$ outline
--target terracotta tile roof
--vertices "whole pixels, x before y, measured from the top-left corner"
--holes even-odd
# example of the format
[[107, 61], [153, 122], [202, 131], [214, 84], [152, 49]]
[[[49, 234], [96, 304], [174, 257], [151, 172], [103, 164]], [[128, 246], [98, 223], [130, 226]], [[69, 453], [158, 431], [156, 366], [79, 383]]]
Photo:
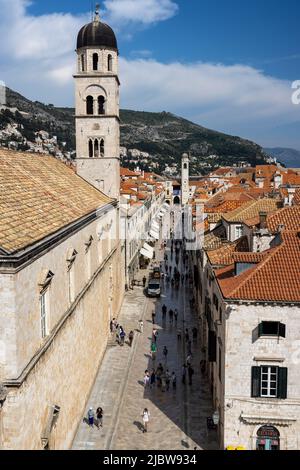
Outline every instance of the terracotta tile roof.
[[136, 177], [140, 176], [141, 173], [139, 172], [135, 172], [127, 168], [120, 167], [120, 176], [128, 176], [128, 177], [132, 176]]
[[206, 250], [211, 250], [216, 249], [222, 246], [226, 240], [226, 231], [224, 227], [225, 226], [219, 226], [212, 231], [205, 235], [204, 240], [203, 248]]
[[297, 191], [296, 189], [293, 200], [293, 204], [298, 205], [300, 205], [300, 189], [298, 189]]
[[112, 201], [112, 200], [89, 184], [63, 163], [51, 156], [9, 151], [0, 148], [0, 245], [6, 252], [14, 252], [24, 248], [54, 233], [90, 213], [100, 207]]
[[208, 213], [206, 218], [209, 223], [211, 224], [218, 223], [220, 220], [221, 222], [222, 214], [218, 213]]
[[223, 219], [229, 222], [236, 222], [240, 223], [255, 217], [262, 211], [267, 212], [272, 212], [280, 207], [280, 201], [274, 199], [264, 198], [256, 201], [251, 201], [245, 204], [239, 208], [226, 214], [223, 214]]
[[207, 204], [205, 207], [205, 212], [208, 213], [214, 213], [212, 212], [219, 213], [224, 213], [232, 211], [243, 205], [246, 201], [236, 200], [227, 200], [222, 203], [218, 205], [212, 207]]
[[220, 265], [228, 265], [232, 264], [234, 260], [233, 258], [234, 254], [241, 251], [244, 252], [249, 250], [248, 239], [244, 236], [238, 240], [234, 242], [229, 242], [227, 241], [223, 242], [221, 246], [215, 249], [211, 250], [207, 250], [207, 255], [210, 262], [213, 266]]
[[297, 174], [293, 172], [294, 173], [289, 173], [291, 172], [284, 174], [283, 173], [282, 184], [285, 184], [283, 185], [289, 184], [293, 186], [300, 186], [300, 175]]
[[238, 276], [234, 276], [234, 265], [216, 271], [216, 278], [224, 297], [228, 299], [232, 299], [283, 302], [300, 302], [300, 233], [287, 231], [282, 233], [282, 243], [267, 254], [263, 260]]
[[269, 252], [270, 251], [266, 252], [258, 252], [260, 253], [252, 252], [237, 252], [233, 253], [232, 258], [233, 262], [246, 263], [258, 263], [262, 261], [266, 256]]
[[271, 233], [277, 233], [279, 225], [284, 225], [285, 229], [291, 231], [295, 231], [300, 230], [300, 206], [294, 206], [290, 207], [286, 207], [279, 210], [274, 213], [268, 215], [267, 220], [267, 227]]

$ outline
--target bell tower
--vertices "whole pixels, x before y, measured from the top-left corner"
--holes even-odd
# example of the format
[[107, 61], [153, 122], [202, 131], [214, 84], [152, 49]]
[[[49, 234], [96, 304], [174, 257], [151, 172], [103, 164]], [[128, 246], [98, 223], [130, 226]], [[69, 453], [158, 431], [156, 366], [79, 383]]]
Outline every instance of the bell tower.
[[189, 156], [186, 152], [182, 155], [181, 174], [181, 201], [182, 205], [184, 205], [188, 203], [189, 199]]
[[75, 110], [76, 132], [76, 163], [78, 175], [110, 197], [119, 198], [120, 174], [119, 147], [120, 143], [119, 101], [118, 52], [117, 40], [113, 31], [107, 24], [100, 21], [99, 5], [97, 5], [93, 21], [82, 27], [78, 34], [76, 51], [77, 55], [77, 71], [74, 76], [75, 82]]

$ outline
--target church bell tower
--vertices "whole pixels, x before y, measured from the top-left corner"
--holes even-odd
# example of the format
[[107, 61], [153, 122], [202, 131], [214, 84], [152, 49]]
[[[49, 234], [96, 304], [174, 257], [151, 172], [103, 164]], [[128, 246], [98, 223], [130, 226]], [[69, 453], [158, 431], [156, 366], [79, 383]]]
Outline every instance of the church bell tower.
[[189, 156], [186, 152], [182, 155], [181, 174], [181, 201], [182, 205], [184, 205], [188, 203], [189, 199]]
[[110, 197], [119, 198], [120, 174], [119, 148], [120, 142], [119, 101], [118, 52], [117, 40], [112, 29], [100, 20], [99, 5], [98, 5], [92, 22], [82, 27], [78, 34], [76, 51], [77, 55], [77, 71], [74, 76], [75, 82], [75, 100], [76, 140], [76, 159], [78, 175]]

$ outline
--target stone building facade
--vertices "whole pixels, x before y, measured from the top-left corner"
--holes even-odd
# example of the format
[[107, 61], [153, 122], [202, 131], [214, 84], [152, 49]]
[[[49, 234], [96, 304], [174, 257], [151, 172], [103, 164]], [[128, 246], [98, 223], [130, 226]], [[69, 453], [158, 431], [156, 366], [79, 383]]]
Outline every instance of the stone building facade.
[[[95, 20], [80, 31], [78, 38], [78, 57], [85, 69], [75, 77], [76, 86], [77, 171], [52, 157], [0, 150], [0, 227], [0, 449], [66, 449], [70, 447], [107, 344], [110, 320], [117, 316], [121, 306], [125, 284], [124, 273], [124, 245], [121, 246], [119, 230], [119, 145], [117, 47], [112, 29], [100, 22], [97, 13]], [[85, 98], [99, 93], [100, 87], [105, 100], [96, 104], [105, 106], [105, 115], [85, 116]], [[91, 72], [91, 61], [97, 52], [99, 71]], [[93, 141], [93, 156], [88, 156], [87, 140]], [[110, 71], [103, 72], [105, 61]]]

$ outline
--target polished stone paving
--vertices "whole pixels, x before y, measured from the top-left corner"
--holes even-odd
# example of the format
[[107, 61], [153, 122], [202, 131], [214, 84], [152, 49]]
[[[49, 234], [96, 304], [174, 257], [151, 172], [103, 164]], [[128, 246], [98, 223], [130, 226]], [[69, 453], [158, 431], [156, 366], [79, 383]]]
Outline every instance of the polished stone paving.
[[[181, 371], [187, 355], [187, 346], [183, 336], [181, 342], [177, 338], [177, 329], [189, 328], [190, 334], [193, 326], [198, 326], [196, 317], [190, 309], [190, 289], [188, 281], [184, 281], [177, 292], [169, 285], [164, 285], [160, 300], [149, 299], [145, 296], [141, 287], [136, 287], [127, 293], [119, 318], [119, 322], [127, 332], [138, 329], [138, 321], [142, 316], [144, 320], [144, 333], [135, 332], [132, 348], [127, 345], [108, 348], [101, 365], [87, 405], [95, 409], [100, 405], [104, 411], [103, 428], [89, 428], [83, 417], [74, 440], [73, 449], [140, 450], [173, 450], [214, 449], [218, 448], [214, 431], [207, 431], [206, 420], [213, 413], [208, 384], [200, 372], [200, 346], [197, 340], [192, 342], [192, 364], [195, 372], [192, 385], [183, 385], [181, 381]], [[161, 388], [145, 389], [143, 382], [145, 369], [151, 370], [153, 365], [150, 355], [150, 343], [153, 327], [151, 317], [154, 308], [156, 312], [156, 324], [159, 331], [156, 367], [161, 362], [171, 373], [175, 371], [177, 378], [177, 389], [163, 392]], [[165, 303], [168, 308], [177, 308], [179, 312], [178, 325], [171, 324], [168, 316], [163, 320], [160, 307]], [[141, 415], [144, 408], [150, 410], [150, 420], [147, 434], [142, 432], [142, 420]], [[162, 350], [165, 345], [168, 350], [167, 362], [163, 359]], [[158, 260], [162, 259], [164, 253], [160, 250], [157, 254]], [[167, 252], [170, 260], [170, 251], [168, 247]], [[179, 269], [183, 270], [180, 260]], [[175, 266], [175, 258], [171, 262]]]

